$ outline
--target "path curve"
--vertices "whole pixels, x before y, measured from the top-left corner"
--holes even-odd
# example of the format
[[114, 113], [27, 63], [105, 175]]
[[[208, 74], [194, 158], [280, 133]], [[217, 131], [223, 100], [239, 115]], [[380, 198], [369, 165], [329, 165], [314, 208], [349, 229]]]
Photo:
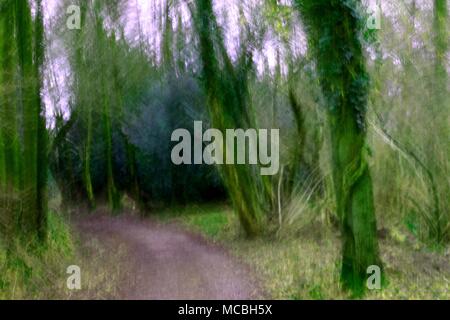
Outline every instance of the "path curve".
[[257, 299], [262, 297], [256, 281], [252, 277], [249, 268], [228, 254], [226, 250], [220, 247], [209, 243], [199, 236], [191, 233], [174, 224], [163, 224], [146, 219], [124, 216], [119, 217], [101, 216], [90, 216], [82, 218], [76, 225], [85, 239], [96, 238], [103, 243], [112, 243], [124, 245], [126, 252], [127, 274], [123, 275], [125, 279], [119, 299], [166, 299], [170, 300], [201, 299], [221, 299], [225, 300], [244, 299]]

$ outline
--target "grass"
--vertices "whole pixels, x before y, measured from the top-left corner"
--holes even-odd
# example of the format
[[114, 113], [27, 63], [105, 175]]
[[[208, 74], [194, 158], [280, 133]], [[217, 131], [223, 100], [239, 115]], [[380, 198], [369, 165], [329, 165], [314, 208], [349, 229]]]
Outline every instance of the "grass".
[[185, 207], [179, 206], [164, 210], [158, 214], [158, 218], [162, 221], [169, 222], [175, 221], [183, 223], [195, 231], [199, 232], [208, 237], [214, 239], [220, 236], [226, 226], [227, 226], [232, 222], [229, 215], [225, 213], [229, 210], [226, 204], [219, 205], [215, 204], [199, 205], [193, 204]]
[[[123, 251], [119, 246], [112, 250], [107, 250], [104, 244], [93, 241], [83, 241], [73, 236], [74, 232], [70, 229], [69, 225], [61, 215], [51, 211], [48, 217], [49, 234], [47, 244], [29, 247], [17, 243], [12, 253], [8, 256], [4, 248], [0, 244], [0, 300], [23, 299], [103, 299], [115, 297], [120, 280], [120, 262]], [[81, 269], [81, 278], [82, 290], [69, 290], [66, 284], [69, 276], [66, 272], [69, 265], [78, 265]]]
[[[227, 248], [236, 256], [251, 266], [255, 271], [258, 278], [262, 279], [262, 284], [271, 298], [278, 299], [346, 299], [350, 297], [339, 287], [340, 255], [340, 242], [339, 233], [331, 227], [315, 222], [298, 232], [283, 237], [267, 236], [258, 239], [248, 240], [243, 236], [236, 217], [226, 205], [194, 205], [183, 208], [177, 208], [163, 212], [160, 217], [164, 221], [176, 221], [183, 224], [188, 228]], [[381, 290], [368, 291], [365, 299], [450, 299], [450, 252], [449, 248], [436, 252], [420, 244], [410, 235], [394, 229], [385, 239], [380, 239], [380, 249], [388, 282], [387, 286]]]
[[[322, 222], [312, 221], [308, 227], [298, 229], [294, 232], [286, 232], [283, 236], [269, 235], [252, 240], [246, 239], [240, 228], [237, 218], [227, 204], [206, 204], [166, 209], [157, 215], [158, 219], [167, 223], [176, 222], [182, 224], [191, 231], [199, 233], [211, 241], [229, 249], [232, 254], [252, 267], [266, 292], [268, 297], [276, 299], [346, 299], [350, 297], [339, 287], [340, 249], [339, 233], [332, 227], [328, 227]], [[105, 299], [117, 297], [120, 283], [125, 280], [126, 272], [121, 271], [126, 252], [120, 244], [106, 244], [94, 239], [75, 238], [66, 221], [59, 214], [51, 213], [49, 217], [49, 237], [47, 245], [32, 250], [18, 246], [13, 257], [8, 258], [0, 246], [0, 299]], [[365, 298], [369, 299], [450, 299], [450, 249], [445, 248], [438, 251], [432, 250], [415, 240], [413, 234], [401, 229], [392, 228], [387, 236], [380, 240], [380, 249], [389, 284], [382, 291], [369, 291]], [[67, 275], [66, 270], [69, 265], [79, 265], [82, 273], [82, 291], [71, 291], [66, 288]]]
[[65, 261], [69, 260], [75, 255], [74, 244], [68, 228], [59, 215], [52, 212], [48, 215], [48, 224], [49, 232], [47, 244], [29, 246], [19, 243], [15, 244], [11, 254], [7, 254], [3, 246], [0, 246], [0, 299], [37, 299], [50, 297], [52, 293], [58, 291], [57, 287], [52, 285], [60, 282], [65, 283], [62, 279], [62, 275], [59, 271], [63, 266]]

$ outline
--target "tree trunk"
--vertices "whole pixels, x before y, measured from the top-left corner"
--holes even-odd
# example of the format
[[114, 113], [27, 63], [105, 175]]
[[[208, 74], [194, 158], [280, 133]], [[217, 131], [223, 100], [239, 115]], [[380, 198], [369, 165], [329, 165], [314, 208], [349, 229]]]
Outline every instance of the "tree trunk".
[[84, 188], [90, 209], [94, 209], [96, 205], [95, 202], [95, 198], [93, 190], [91, 174], [91, 154], [93, 134], [92, 103], [86, 98], [87, 92], [84, 84], [86, 71], [88, 70], [83, 53], [86, 44], [85, 40], [84, 31], [86, 20], [88, 7], [88, 3], [84, 1], [80, 1], [80, 10], [81, 26], [80, 30], [77, 30], [76, 41], [76, 47], [74, 72], [75, 76], [77, 104], [83, 108], [84, 118], [84, 122], [86, 126], [84, 147], [82, 152], [83, 174], [82, 173]]
[[338, 213], [341, 218], [343, 243], [341, 280], [345, 288], [349, 288], [357, 295], [362, 293], [366, 284], [368, 266], [375, 265], [381, 266], [378, 251], [376, 235], [376, 224], [372, 186], [372, 182], [367, 162], [367, 150], [365, 144], [365, 133], [359, 128], [354, 114], [348, 113], [349, 105], [342, 103], [340, 114], [330, 114], [329, 119], [331, 135], [333, 180], [334, 182]]
[[10, 1], [4, 3], [0, 13], [0, 124], [0, 130], [1, 139], [0, 151], [1, 155], [0, 170], [0, 233], [8, 245], [14, 236], [17, 216], [20, 178], [19, 165], [18, 130], [14, 80], [15, 65], [14, 52], [14, 3]]
[[[440, 116], [441, 112], [447, 108], [448, 90], [448, 77], [446, 63], [446, 58], [448, 50], [449, 34], [447, 26], [448, 14], [447, 0], [434, 0], [433, 34], [433, 38], [435, 57], [434, 63], [433, 92], [433, 99], [431, 105], [427, 107], [430, 112], [430, 122], [433, 122], [439, 132], [448, 132], [448, 118]], [[444, 241], [446, 224], [448, 223], [443, 213], [446, 209], [441, 207], [441, 200], [448, 196], [448, 189], [440, 187], [443, 186], [448, 186], [445, 173], [442, 169], [445, 165], [447, 152], [442, 152], [442, 147], [441, 140], [433, 136], [426, 146], [425, 150], [427, 167], [436, 175], [435, 177], [439, 182], [439, 189], [432, 185], [430, 191], [433, 201], [432, 211], [433, 224], [429, 230], [429, 238], [434, 243], [440, 245]], [[444, 139], [448, 140], [448, 134]]]
[[35, 77], [35, 71], [33, 67], [33, 45], [32, 41], [33, 33], [31, 11], [27, 0], [18, 0], [16, 3], [16, 36], [19, 60], [20, 74], [20, 100], [23, 110], [23, 162], [24, 184], [22, 200], [23, 208], [20, 224], [21, 231], [27, 237], [31, 237], [35, 236], [38, 229], [37, 190], [37, 140], [38, 118], [37, 119], [38, 109], [36, 102], [35, 96], [37, 85], [37, 80]]
[[107, 96], [108, 93], [104, 89], [103, 102], [103, 118], [105, 151], [106, 171], [106, 178], [107, 188], [108, 202], [110, 207], [112, 211], [116, 211], [121, 208], [120, 197], [115, 185], [113, 167], [112, 140], [111, 119], [110, 115], [109, 100]]
[[323, 93], [328, 103], [331, 138], [332, 170], [338, 213], [341, 219], [342, 233], [343, 239], [341, 281], [344, 287], [351, 290], [354, 295], [360, 295], [364, 292], [368, 275], [367, 268], [372, 265], [382, 267], [378, 251], [372, 181], [367, 163], [368, 149], [366, 142], [365, 115], [369, 85], [369, 79], [365, 67], [365, 60], [360, 41], [361, 25], [360, 17], [364, 16], [359, 7], [361, 1], [327, 0], [297, 0], [299, 8], [306, 25], [311, 48], [314, 52]]
[[38, 126], [37, 137], [37, 210], [38, 236], [41, 241], [45, 240], [47, 233], [47, 199], [48, 159], [47, 153], [48, 151], [48, 135], [46, 127], [46, 118], [45, 109], [41, 99], [41, 83], [42, 85], [41, 69], [43, 65], [44, 53], [44, 31], [42, 5], [41, 0], [37, 0], [37, 9], [35, 29], [35, 77], [37, 82], [35, 94], [36, 98]]
[[[106, 183], [108, 203], [112, 211], [118, 211], [121, 207], [121, 201], [119, 192], [116, 188], [114, 176], [112, 144], [113, 142], [111, 123], [111, 107], [110, 94], [112, 93], [107, 91], [112, 88], [108, 86], [107, 82], [109, 79], [105, 78], [105, 72], [108, 77], [113, 76], [113, 72], [111, 72], [111, 66], [114, 62], [113, 56], [111, 53], [114, 49], [112, 44], [108, 41], [108, 37], [104, 28], [100, 7], [95, 4], [95, 13], [96, 41], [98, 42], [99, 52], [102, 56], [103, 59], [102, 64], [103, 69], [100, 75], [99, 83], [100, 89], [100, 99], [103, 106], [102, 111], [103, 128], [104, 150], [104, 155], [106, 174]], [[115, 41], [114, 32], [111, 38]]]
[[84, 149], [83, 166], [83, 178], [85, 187], [85, 191], [88, 199], [89, 208], [94, 209], [95, 207], [95, 197], [93, 191], [91, 176], [91, 160], [92, 138], [93, 133], [92, 124], [92, 112], [89, 105], [86, 112], [86, 121], [87, 125], [86, 132], [86, 140]]
[[[246, 92], [247, 87], [245, 71], [248, 67], [245, 54], [241, 57], [239, 66], [234, 68], [226, 51], [221, 34], [214, 16], [211, 0], [196, 0], [197, 12], [195, 18], [200, 40], [200, 57], [202, 62], [204, 79], [207, 98], [207, 104], [213, 127], [223, 132], [230, 128], [240, 128], [245, 129], [254, 127], [248, 107]], [[269, 185], [270, 181], [262, 177], [248, 165], [238, 165], [221, 165], [219, 171], [223, 181], [246, 234], [251, 237], [260, 234], [263, 228], [265, 205], [269, 202], [271, 198]], [[220, 58], [224, 62], [222, 67], [219, 62]]]

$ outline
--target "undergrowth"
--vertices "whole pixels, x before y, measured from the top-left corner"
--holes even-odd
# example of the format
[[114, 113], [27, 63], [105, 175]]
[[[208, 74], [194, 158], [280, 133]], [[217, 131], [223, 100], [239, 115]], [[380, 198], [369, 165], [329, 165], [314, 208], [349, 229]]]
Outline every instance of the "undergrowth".
[[11, 250], [7, 251], [4, 245], [0, 245], [0, 299], [30, 299], [49, 298], [64, 288], [66, 282], [64, 275], [69, 262], [75, 255], [75, 248], [74, 241], [68, 226], [60, 215], [50, 211], [48, 218], [48, 237], [46, 242], [41, 244], [32, 243], [26, 244], [16, 241]]
[[[252, 267], [270, 297], [277, 299], [346, 299], [350, 297], [341, 289], [339, 282], [340, 266], [340, 234], [334, 226], [325, 224], [321, 221], [312, 221], [309, 225], [283, 232], [281, 237], [275, 233], [254, 239], [247, 239], [240, 229], [238, 220], [229, 207], [222, 205], [192, 206], [176, 208], [161, 214], [161, 219], [168, 222], [173, 221], [181, 223], [191, 230], [203, 234], [207, 239], [227, 248], [237, 257]], [[388, 282], [386, 287], [381, 290], [368, 291], [365, 299], [448, 299], [450, 295], [450, 249], [447, 247], [437, 251], [414, 238], [413, 235], [402, 229], [393, 228], [379, 239], [381, 252]]]

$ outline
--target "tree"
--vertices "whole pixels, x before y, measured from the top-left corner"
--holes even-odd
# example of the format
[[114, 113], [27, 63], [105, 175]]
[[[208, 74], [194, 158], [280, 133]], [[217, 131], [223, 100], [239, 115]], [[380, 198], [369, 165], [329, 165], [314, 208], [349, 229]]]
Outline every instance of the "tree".
[[[113, 144], [113, 128], [114, 122], [113, 114], [122, 114], [121, 108], [113, 109], [114, 105], [120, 105], [122, 97], [118, 86], [115, 56], [117, 47], [115, 33], [108, 35], [105, 24], [105, 17], [112, 19], [112, 27], [116, 27], [116, 21], [112, 16], [120, 1], [113, 2], [97, 1], [90, 3], [80, 1], [81, 29], [76, 31], [69, 45], [75, 49], [71, 53], [71, 65], [74, 77], [73, 90], [73, 103], [70, 119], [65, 125], [60, 126], [56, 148], [60, 151], [58, 157], [71, 158], [70, 149], [63, 137], [69, 135], [75, 124], [82, 128], [82, 144], [80, 158], [82, 164], [82, 182], [87, 201], [91, 209], [95, 208], [96, 194], [104, 186], [110, 208], [114, 211], [120, 208], [121, 195], [117, 188], [114, 173]], [[96, 144], [102, 148], [101, 157], [104, 170], [104, 184], [94, 184], [95, 174], [93, 167], [94, 163], [93, 158]], [[94, 125], [98, 121], [99, 126]], [[64, 169], [58, 165], [60, 170]]]
[[35, 102], [37, 106], [37, 114], [36, 114], [38, 123], [37, 134], [37, 213], [38, 235], [41, 240], [45, 240], [47, 232], [47, 204], [48, 200], [47, 193], [48, 169], [48, 132], [46, 126], [46, 118], [45, 107], [41, 99], [41, 84], [43, 83], [42, 74], [42, 69], [44, 61], [44, 32], [43, 15], [42, 0], [37, 0], [36, 5], [37, 9], [35, 21], [34, 45], [35, 55], [35, 78], [37, 82], [35, 89]]
[[85, 1], [81, 1], [80, 6], [81, 29], [77, 31], [75, 42], [76, 42], [76, 50], [74, 67], [75, 83], [75, 89], [76, 103], [83, 108], [82, 116], [83, 115], [86, 128], [86, 136], [83, 148], [83, 181], [88, 202], [91, 209], [95, 207], [95, 200], [91, 175], [91, 156], [93, 133], [93, 119], [91, 102], [87, 97], [87, 91], [88, 90], [86, 75], [88, 67], [86, 64], [86, 58], [84, 57], [83, 50], [85, 50], [86, 41], [85, 28], [87, 15], [88, 5]]
[[[102, 106], [103, 135], [104, 143], [104, 156], [106, 172], [106, 185], [108, 201], [110, 208], [114, 211], [120, 209], [120, 195], [116, 187], [113, 169], [113, 153], [112, 155], [113, 141], [111, 123], [111, 109], [112, 101], [110, 101], [110, 95], [113, 89], [109, 87], [108, 78], [104, 76], [112, 76], [114, 72], [111, 72], [111, 64], [114, 63], [111, 53], [108, 47], [109, 42], [108, 37], [104, 28], [104, 21], [101, 12], [101, 0], [94, 3], [94, 15], [95, 39], [98, 50], [102, 58], [99, 62], [102, 71], [100, 72], [99, 85], [100, 90], [99, 95], [99, 101]], [[116, 41], [114, 33], [111, 37], [112, 41]]]
[[[434, 0], [433, 25], [433, 41], [435, 58], [434, 61], [434, 73], [432, 81], [433, 93], [432, 105], [428, 106], [430, 113], [431, 119], [440, 130], [448, 135], [448, 118], [440, 117], [439, 114], [448, 107], [448, 77], [446, 64], [449, 42], [449, 33], [447, 27], [448, 13], [447, 0]], [[429, 238], [436, 244], [440, 245], [444, 240], [446, 234], [450, 233], [450, 224], [445, 218], [444, 213], [446, 209], [441, 206], [441, 199], [448, 197], [448, 184], [445, 180], [446, 173], [442, 169], [446, 167], [447, 152], [441, 150], [440, 140], [433, 137], [427, 144], [427, 157], [426, 161], [427, 165], [436, 175], [431, 174], [431, 193], [433, 198], [432, 215], [432, 222], [429, 227]], [[438, 188], [435, 180], [440, 181]], [[443, 143], [444, 148], [447, 143]]]
[[[47, 180], [47, 133], [44, 108], [41, 99], [41, 78], [44, 53], [43, 46], [43, 17], [41, 1], [36, 1], [36, 16], [34, 22], [32, 15], [30, 5], [27, 0], [3, 1], [0, 10], [1, 29], [3, 41], [0, 45], [2, 64], [0, 74], [2, 87], [1, 98], [3, 102], [0, 116], [2, 120], [2, 155], [0, 165], [0, 170], [5, 207], [1, 209], [6, 218], [8, 231], [7, 235], [11, 237], [12, 233], [20, 235], [24, 240], [32, 240], [37, 237], [43, 242], [46, 237], [47, 198], [46, 196]], [[17, 56], [13, 55], [16, 48]]]
[[[247, 79], [248, 73], [252, 66], [251, 53], [244, 47], [235, 68], [232, 63], [226, 51], [222, 35], [217, 24], [213, 10], [211, 0], [196, 0], [196, 7], [195, 22], [200, 42], [200, 57], [202, 64], [202, 73], [207, 99], [207, 105], [213, 127], [223, 132], [228, 128], [240, 128], [244, 129], [254, 127], [254, 122], [248, 99], [248, 86]], [[263, 178], [253, 171], [249, 165], [226, 165], [219, 168], [221, 176], [242, 225], [247, 235], [252, 236], [258, 235], [262, 230], [264, 219], [264, 212], [268, 210], [267, 205], [272, 197], [269, 180]]]
[[341, 280], [344, 288], [349, 289], [356, 295], [364, 293], [367, 276], [367, 268], [371, 265], [377, 265], [381, 267], [376, 236], [376, 223], [371, 176], [368, 165], [369, 148], [366, 144], [366, 134], [365, 117], [369, 84], [369, 77], [366, 71], [364, 54], [360, 40], [364, 21], [359, 1], [329, 0], [297, 0], [297, 5], [305, 24], [308, 35], [310, 48], [314, 54], [322, 90], [328, 105], [328, 120], [331, 136], [332, 171], [338, 212], [342, 227], [342, 259]]
[[33, 31], [31, 11], [27, 0], [18, 0], [15, 7], [17, 52], [19, 64], [19, 104], [23, 111], [23, 179], [24, 183], [22, 193], [23, 208], [20, 221], [20, 226], [25, 234], [30, 235], [38, 228], [37, 223], [37, 190], [36, 186], [37, 176], [37, 124], [38, 126], [37, 109], [35, 95], [36, 82], [33, 61]]
[[16, 61], [14, 53], [15, 49], [14, 26], [14, 1], [3, 1], [0, 7], [0, 112], [1, 138], [0, 151], [1, 155], [0, 170], [0, 228], [8, 244], [14, 235], [19, 206], [17, 200], [18, 196], [20, 179], [19, 174], [19, 154], [17, 112], [15, 96], [14, 76], [16, 65]]

